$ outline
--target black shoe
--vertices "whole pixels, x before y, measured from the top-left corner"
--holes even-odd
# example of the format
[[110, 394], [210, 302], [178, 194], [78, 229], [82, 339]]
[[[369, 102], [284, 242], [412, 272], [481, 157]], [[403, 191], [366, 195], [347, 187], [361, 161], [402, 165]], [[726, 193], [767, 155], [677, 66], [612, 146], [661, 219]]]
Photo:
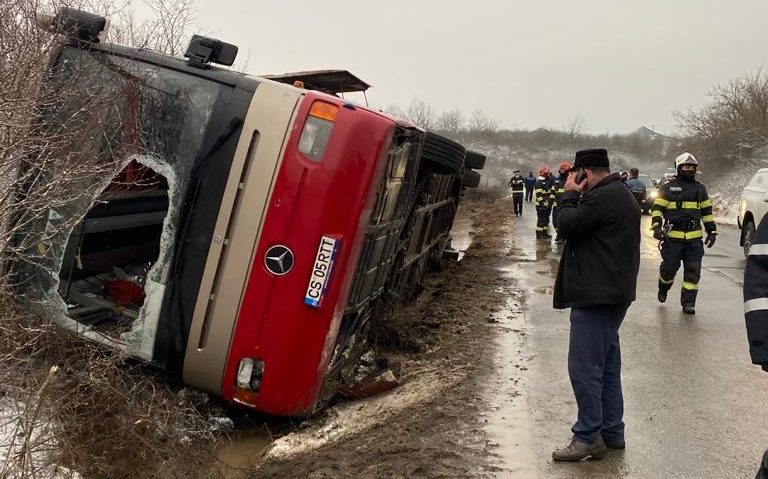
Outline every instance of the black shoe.
[[666, 301], [667, 297], [667, 291], [664, 291], [660, 290], [659, 289], [657, 298], [660, 303], [664, 303]]
[[694, 307], [689, 305], [686, 305], [682, 307], [683, 313], [689, 315], [695, 315], [695, 309]]

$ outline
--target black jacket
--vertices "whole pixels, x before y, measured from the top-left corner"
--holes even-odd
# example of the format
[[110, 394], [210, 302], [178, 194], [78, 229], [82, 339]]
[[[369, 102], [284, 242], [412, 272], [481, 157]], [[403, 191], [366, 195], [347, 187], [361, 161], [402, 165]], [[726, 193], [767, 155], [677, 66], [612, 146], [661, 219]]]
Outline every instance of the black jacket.
[[659, 188], [658, 195], [652, 207], [652, 229], [661, 228], [665, 222], [671, 227], [667, 233], [667, 238], [674, 241], [687, 242], [700, 241], [703, 236], [701, 229], [702, 221], [707, 233], [717, 234], [717, 230], [713, 215], [712, 203], [703, 184], [693, 179], [676, 178], [666, 183]]
[[582, 195], [572, 191], [564, 193], [558, 208], [556, 227], [559, 234], [566, 242], [559, 266], [554, 292], [554, 307], [559, 309], [606, 304], [629, 304], [636, 299], [636, 286], [640, 260], [640, 208], [631, 193], [620, 180], [617, 172], [605, 178], [593, 188]]
[[743, 292], [745, 304], [745, 318], [751, 358], [754, 364], [759, 364], [768, 372], [768, 214], [762, 220], [755, 235], [745, 267]]

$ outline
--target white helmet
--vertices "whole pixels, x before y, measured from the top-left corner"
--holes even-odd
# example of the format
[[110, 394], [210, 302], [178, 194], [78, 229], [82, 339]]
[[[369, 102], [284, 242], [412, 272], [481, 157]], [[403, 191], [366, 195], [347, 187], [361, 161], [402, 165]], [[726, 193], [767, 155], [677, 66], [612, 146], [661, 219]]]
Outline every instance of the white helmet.
[[686, 152], [678, 156], [675, 160], [675, 169], [678, 170], [681, 165], [689, 165], [698, 166], [698, 162], [692, 154]]

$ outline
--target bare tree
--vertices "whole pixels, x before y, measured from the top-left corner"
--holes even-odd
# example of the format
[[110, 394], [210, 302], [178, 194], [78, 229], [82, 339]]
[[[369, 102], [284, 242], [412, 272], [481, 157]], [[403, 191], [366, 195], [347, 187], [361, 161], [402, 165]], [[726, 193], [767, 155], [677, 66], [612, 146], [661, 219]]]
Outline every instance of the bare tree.
[[584, 119], [579, 116], [575, 116], [569, 121], [565, 127], [565, 131], [569, 136], [572, 142], [576, 142], [580, 137], [587, 133], [586, 123]]
[[454, 109], [442, 113], [438, 118], [435, 125], [438, 130], [450, 133], [457, 133], [464, 128], [465, 121], [463, 113], [459, 109]]
[[699, 109], [675, 114], [684, 133], [688, 135], [684, 147], [695, 152], [715, 165], [728, 166], [734, 161], [750, 157], [757, 150], [768, 145], [768, 75], [759, 69], [755, 74], [735, 79], [724, 85], [718, 85], [709, 92], [710, 103]]
[[499, 120], [488, 117], [483, 111], [478, 109], [472, 112], [472, 113], [467, 126], [469, 133], [476, 134], [490, 134], [494, 133], [498, 130], [499, 124]]
[[413, 100], [405, 112], [405, 117], [415, 124], [425, 129], [430, 129], [433, 127], [435, 120], [435, 113], [431, 106], [420, 100]]

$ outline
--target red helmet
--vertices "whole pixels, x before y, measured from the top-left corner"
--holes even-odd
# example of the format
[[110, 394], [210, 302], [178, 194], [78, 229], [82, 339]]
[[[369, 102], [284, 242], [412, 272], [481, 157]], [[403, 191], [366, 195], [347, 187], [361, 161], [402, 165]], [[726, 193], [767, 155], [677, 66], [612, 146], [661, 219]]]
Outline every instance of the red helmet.
[[539, 170], [539, 175], [542, 176], [547, 176], [550, 174], [550, 170], [549, 167], [545, 166], [541, 166]]
[[559, 170], [562, 171], [566, 172], [570, 170], [571, 168], [570, 162], [564, 161], [560, 163]]

